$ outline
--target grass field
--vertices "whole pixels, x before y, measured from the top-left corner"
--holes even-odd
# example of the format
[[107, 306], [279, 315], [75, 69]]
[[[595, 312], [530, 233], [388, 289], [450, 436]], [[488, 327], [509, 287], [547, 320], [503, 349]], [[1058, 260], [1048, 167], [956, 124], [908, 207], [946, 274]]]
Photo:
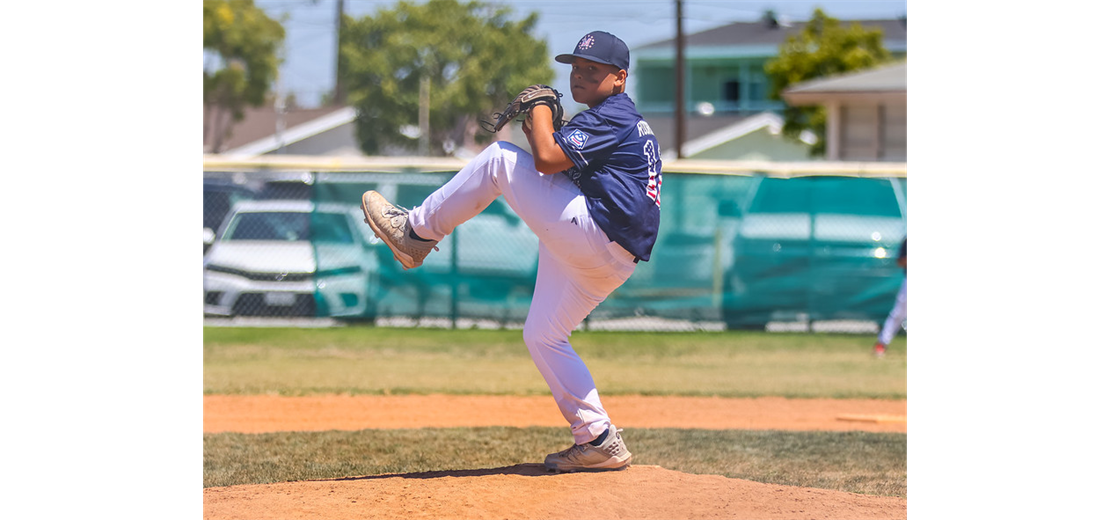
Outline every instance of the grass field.
[[[204, 330], [204, 393], [209, 394], [455, 394], [548, 395], [548, 389], [534, 367], [518, 331], [411, 329], [360, 327], [321, 329], [252, 328], [208, 328]], [[777, 396], [789, 397], [905, 399], [907, 370], [904, 336], [895, 339], [885, 359], [878, 361], [870, 357], [871, 336], [835, 334], [684, 332], [576, 332], [570, 340], [589, 367], [600, 390], [609, 395], [666, 395], [740, 397]]]
[[[310, 329], [205, 327], [203, 392], [207, 394], [464, 394], [549, 395], [517, 331], [410, 329], [362, 327]], [[571, 342], [590, 367], [603, 394], [680, 395], [738, 397], [778, 396], [816, 398], [906, 399], [905, 338], [897, 338], [882, 361], [870, 357], [871, 336], [833, 334], [577, 332]], [[570, 444], [567, 429], [498, 427], [267, 433], [263, 434], [204, 434], [204, 487], [364, 475], [499, 467], [542, 460], [545, 454]], [[724, 431], [635, 428], [623, 433], [635, 447], [635, 462], [691, 473], [714, 474], [763, 482], [905, 497], [907, 434], [846, 432]]]

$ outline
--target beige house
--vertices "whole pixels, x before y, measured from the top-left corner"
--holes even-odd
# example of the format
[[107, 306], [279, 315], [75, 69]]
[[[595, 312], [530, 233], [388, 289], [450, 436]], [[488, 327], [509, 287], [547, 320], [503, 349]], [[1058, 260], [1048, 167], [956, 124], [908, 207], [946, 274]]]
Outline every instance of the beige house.
[[826, 159], [833, 161], [882, 161], [903, 162], [907, 161], [907, 63], [903, 61], [894, 64], [838, 76], [821, 78], [801, 83], [784, 91], [783, 98], [792, 106], [824, 106], [827, 114], [826, 133]]

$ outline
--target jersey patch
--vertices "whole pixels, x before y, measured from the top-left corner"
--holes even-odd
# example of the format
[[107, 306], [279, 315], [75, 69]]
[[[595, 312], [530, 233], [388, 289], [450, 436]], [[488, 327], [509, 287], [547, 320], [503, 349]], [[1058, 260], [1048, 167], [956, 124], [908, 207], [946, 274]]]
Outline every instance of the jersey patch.
[[589, 137], [589, 136], [580, 130], [576, 130], [567, 137], [570, 142], [578, 149], [582, 149]]

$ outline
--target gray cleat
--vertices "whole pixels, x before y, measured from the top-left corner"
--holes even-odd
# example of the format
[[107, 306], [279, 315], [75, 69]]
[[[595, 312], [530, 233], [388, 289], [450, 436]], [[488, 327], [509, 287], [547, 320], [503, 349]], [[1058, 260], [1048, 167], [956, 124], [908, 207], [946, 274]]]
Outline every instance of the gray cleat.
[[392, 250], [395, 259], [399, 261], [406, 270], [422, 265], [425, 258], [433, 249], [438, 252], [437, 241], [424, 241], [413, 239], [408, 235], [411, 229], [408, 220], [408, 211], [390, 203], [378, 192], [372, 190], [364, 193], [362, 200], [362, 208], [366, 217], [365, 221], [369, 224], [375, 234], [379, 238]]
[[545, 460], [544, 465], [549, 471], [564, 472], [610, 470], [622, 469], [630, 464], [631, 454], [627, 449], [620, 434], [621, 430], [610, 427], [610, 433], [603, 443], [599, 447], [588, 444], [574, 445], [566, 450], [548, 455]]

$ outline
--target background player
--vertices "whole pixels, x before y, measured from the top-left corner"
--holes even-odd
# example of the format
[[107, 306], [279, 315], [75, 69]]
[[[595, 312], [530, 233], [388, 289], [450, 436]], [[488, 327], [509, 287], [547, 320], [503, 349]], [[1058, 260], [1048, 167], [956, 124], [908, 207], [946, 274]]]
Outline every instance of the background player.
[[572, 54], [558, 55], [556, 61], [571, 65], [570, 82], [572, 99], [589, 107], [555, 132], [551, 107], [538, 104], [529, 111], [530, 127], [523, 128], [532, 153], [504, 141], [489, 146], [445, 184], [409, 212], [391, 204], [373, 190], [363, 195], [363, 207], [368, 223], [406, 269], [419, 266], [438, 242], [501, 195], [539, 238], [539, 261], [535, 289], [523, 332], [525, 344], [570, 427], [575, 445], [546, 457], [545, 466], [551, 470], [618, 469], [630, 464], [631, 455], [602, 404], [589, 370], [568, 342], [572, 331], [615, 289], [629, 279], [638, 261], [648, 261], [657, 236], [660, 214], [661, 165], [657, 140], [625, 91], [630, 59], [626, 43], [608, 32], [594, 31], [581, 38]]
[[897, 264], [903, 268], [904, 276], [893, 307], [885, 321], [880, 331], [877, 342], [874, 346], [874, 354], [878, 357], [883, 357], [887, 347], [902, 326], [907, 317], [907, 282], [908, 278], [907, 257], [907, 237], [901, 245]]

